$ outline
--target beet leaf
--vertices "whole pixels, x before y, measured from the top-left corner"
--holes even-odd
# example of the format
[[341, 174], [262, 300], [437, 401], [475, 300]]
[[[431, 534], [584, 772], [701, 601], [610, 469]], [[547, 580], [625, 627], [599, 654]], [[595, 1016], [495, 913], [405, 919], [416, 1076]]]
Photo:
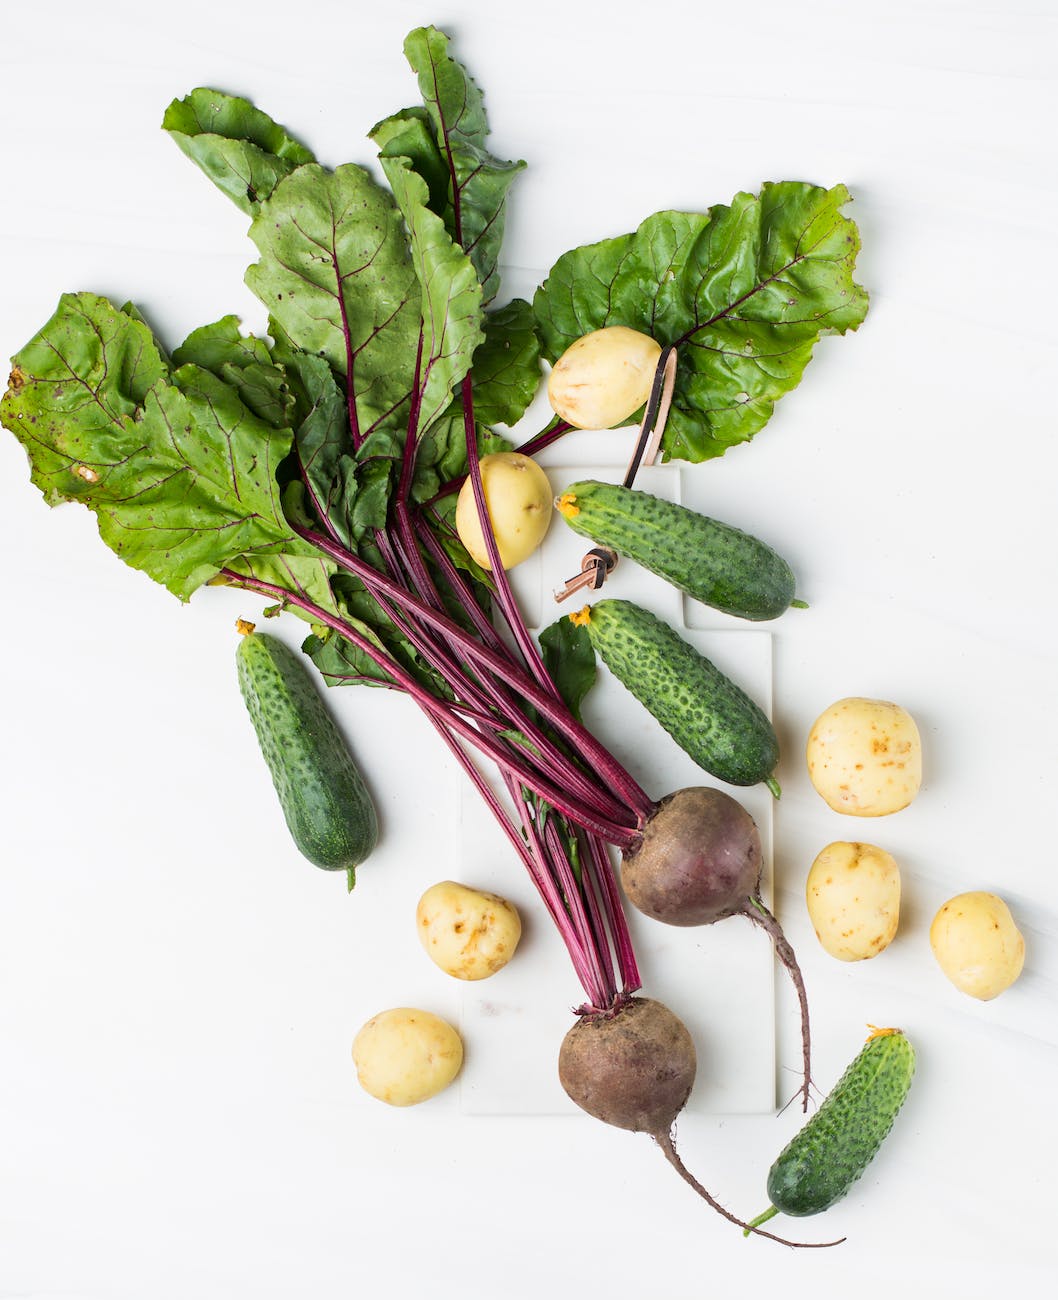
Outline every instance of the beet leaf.
[[730, 206], [716, 205], [704, 214], [661, 212], [647, 218], [635, 232], [570, 251], [557, 261], [533, 300], [545, 357], [552, 362], [581, 335], [603, 326], [621, 324], [650, 334], [664, 345], [678, 344], [678, 366], [675, 395], [662, 446], [667, 456], [697, 462], [724, 454], [730, 446], [750, 440], [768, 420], [778, 399], [798, 384], [820, 336], [858, 328], [867, 310], [867, 294], [852, 278], [860, 241], [855, 225], [839, 211], [851, 199], [844, 185], [829, 190], [796, 181], [764, 185], [759, 196], [738, 194]]
[[475, 350], [484, 340], [481, 309], [482, 289], [471, 261], [446, 231], [442, 219], [428, 208], [428, 186], [404, 157], [382, 157], [382, 165], [407, 228], [414, 270], [420, 284], [422, 333], [413, 407], [415, 426], [412, 431], [416, 437], [447, 407], [454, 389], [469, 371]]
[[295, 401], [284, 368], [274, 362], [266, 340], [241, 334], [237, 317], [229, 315], [214, 323], [195, 329], [173, 353], [173, 365], [193, 364], [209, 371], [236, 389], [245, 405], [256, 415], [276, 428], [289, 428], [295, 418], [294, 409]]
[[542, 631], [539, 639], [545, 665], [561, 696], [576, 718], [581, 719], [580, 706], [597, 679], [596, 656], [587, 628], [573, 623], [569, 617], [563, 616]]
[[403, 51], [416, 74], [439, 152], [449, 171], [449, 193], [444, 217], [452, 238], [468, 252], [482, 283], [486, 305], [495, 297], [499, 287], [498, 258], [503, 236], [506, 197], [513, 180], [525, 163], [498, 160], [485, 148], [488, 129], [481, 92], [466, 70], [450, 56], [448, 37], [434, 27], [418, 28], [407, 36]]
[[[520, 299], [514, 299], [502, 307], [486, 311], [484, 318], [484, 340], [474, 353], [472, 369], [475, 420], [482, 426], [501, 424], [511, 427], [520, 421], [536, 394], [541, 380], [540, 352], [531, 305]], [[450, 410], [462, 420], [461, 400], [457, 398]]]
[[50, 503], [78, 500], [96, 513], [101, 537], [120, 557], [185, 599], [231, 559], [284, 549], [307, 550], [292, 534], [282, 512], [276, 470], [290, 448], [291, 434], [262, 421], [242, 401], [237, 390], [199, 366], [185, 365], [171, 372], [148, 327], [136, 315], [92, 294], [64, 295], [53, 317], [14, 359], [11, 382], [0, 412], [4, 424], [20, 438], [30, 457], [32, 480]]
[[279, 182], [249, 230], [262, 256], [248, 270], [245, 279], [296, 348], [325, 358], [350, 386], [350, 422], [355, 443], [375, 428], [402, 428], [406, 425], [414, 381], [420, 322], [420, 295], [400, 212], [390, 195], [362, 168], [349, 163], [331, 172], [309, 163]]
[[162, 125], [185, 154], [244, 212], [255, 216], [262, 202], [269, 197], [277, 182], [297, 167], [314, 161], [314, 155], [267, 115], [242, 98], [208, 88], [197, 88], [182, 100], [174, 100], [166, 111]]

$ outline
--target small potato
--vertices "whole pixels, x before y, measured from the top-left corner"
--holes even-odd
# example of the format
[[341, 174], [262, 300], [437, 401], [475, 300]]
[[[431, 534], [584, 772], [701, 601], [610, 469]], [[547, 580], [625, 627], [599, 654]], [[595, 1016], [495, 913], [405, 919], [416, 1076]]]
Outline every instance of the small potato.
[[521, 936], [521, 923], [518, 913], [512, 904], [500, 896], [451, 881], [443, 881], [426, 890], [418, 904], [416, 915], [419, 937], [428, 955], [446, 973], [456, 978], [470, 981], [487, 978], [505, 966], [513, 954]]
[[842, 961], [857, 961], [874, 957], [890, 944], [898, 928], [901, 884], [898, 864], [888, 852], [870, 844], [838, 841], [827, 845], [815, 859], [806, 881], [806, 898], [809, 916], [821, 945], [828, 954]]
[[[514, 452], [485, 455], [479, 462], [485, 499], [503, 568], [510, 569], [525, 559], [539, 547], [548, 531], [552, 509], [552, 492], [546, 473], [531, 457]], [[491, 568], [471, 480], [467, 477], [458, 495], [455, 519], [457, 534], [472, 557], [483, 569]]]
[[589, 333], [574, 342], [555, 363], [548, 381], [548, 395], [553, 410], [570, 425], [583, 429], [610, 429], [624, 422], [648, 400], [662, 348], [651, 336], [623, 326], [609, 326]]
[[1004, 900], [989, 892], [975, 891], [961, 894], [951, 899], [940, 908], [931, 925], [930, 942], [937, 961], [945, 975], [962, 992], [981, 1000], [991, 1000], [1015, 982], [1023, 968], [1025, 949], [1024, 941]]
[[908, 806], [920, 789], [922, 769], [921, 741], [916, 724], [908, 712], [895, 703], [851, 696], [836, 702], [822, 713], [811, 729], [806, 748], [808, 771], [815, 789], [833, 810], [853, 816], [872, 817], [891, 814]]
[[412, 1008], [396, 1008], [376, 1014], [358, 1032], [353, 1043], [352, 1054], [360, 1085], [372, 1096], [390, 1105], [402, 1107], [418, 1104], [439, 1093], [455, 1079], [463, 1062], [463, 1046], [459, 1034], [449, 1023], [429, 1012]]

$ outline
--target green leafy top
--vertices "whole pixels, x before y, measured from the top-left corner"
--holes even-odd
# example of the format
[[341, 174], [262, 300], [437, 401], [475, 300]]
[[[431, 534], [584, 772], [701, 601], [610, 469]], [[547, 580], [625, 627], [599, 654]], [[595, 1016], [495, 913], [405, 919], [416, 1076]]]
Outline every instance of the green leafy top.
[[334, 370], [345, 377], [355, 396], [350, 408], [356, 438], [380, 427], [399, 427], [406, 419], [414, 381], [416, 349], [420, 325], [420, 290], [405, 238], [402, 215], [391, 196], [361, 167], [349, 163], [329, 172], [317, 164], [307, 164], [278, 183], [251, 226], [250, 233], [262, 256], [247, 272], [246, 281], [298, 349], [325, 357]]
[[[426, 164], [426, 180], [435, 179], [431, 192], [437, 195], [438, 158], [448, 177], [443, 216], [452, 239], [469, 254], [483, 287], [483, 302], [491, 302], [499, 288], [498, 259], [504, 231], [504, 215], [507, 191], [525, 162], [497, 160], [486, 148], [488, 128], [481, 92], [464, 68], [450, 56], [448, 37], [434, 27], [424, 27], [409, 33], [403, 48], [409, 63], [417, 74], [426, 114], [433, 126], [436, 154], [420, 151], [411, 157], [414, 166], [418, 157]], [[383, 128], [387, 138], [385, 153], [407, 145], [393, 139], [395, 121], [403, 123], [402, 141], [406, 140], [410, 117], [419, 118], [418, 110], [411, 110], [375, 128], [376, 137]]]
[[[507, 192], [522, 164], [490, 155], [482, 95], [434, 27], [410, 33], [405, 48], [425, 102], [384, 119], [372, 131], [388, 189], [354, 163], [326, 169], [287, 130], [244, 99], [203, 87], [170, 104], [162, 124], [183, 151], [251, 218], [249, 234], [259, 254], [246, 279], [268, 309], [270, 340], [243, 335], [232, 315], [193, 331], [169, 358], [136, 310], [86, 293], [63, 296], [53, 317], [16, 357], [0, 417], [28, 449], [33, 480], [51, 503], [77, 499], [96, 513], [102, 537], [121, 557], [183, 598], [222, 571], [307, 600], [316, 610], [341, 615], [417, 675], [426, 671], [398, 628], [362, 589], [300, 535], [320, 527], [341, 545], [378, 559], [376, 531], [386, 528], [396, 483], [421, 505], [467, 470], [463, 380], [470, 376], [479, 451], [493, 446], [492, 424], [517, 424], [538, 390], [541, 351], [552, 360], [582, 333], [618, 322], [680, 345], [676, 398], [666, 437], [666, 453], [698, 461], [748, 438], [766, 422], [775, 400], [797, 383], [818, 337], [858, 326], [867, 298], [851, 278], [859, 236], [840, 211], [849, 194], [796, 183], [770, 185], [703, 214], [659, 212], [630, 234], [575, 250], [561, 257], [533, 301], [494, 306]], [[565, 626], [544, 636], [544, 646], [575, 709], [594, 669]], [[312, 644], [332, 679], [386, 680], [362, 653], [321, 634]], [[449, 526], [449, 498], [430, 512], [443, 553], [480, 581]], [[415, 472], [401, 479], [399, 468], [413, 447]]]
[[428, 208], [428, 186], [405, 158], [383, 158], [383, 166], [409, 234], [412, 262], [420, 289], [421, 343], [417, 357], [415, 434], [427, 429], [448, 404], [454, 390], [469, 371], [475, 350], [484, 338], [482, 322], [482, 288], [470, 258], [448, 234], [441, 219]]
[[570, 251], [558, 260], [533, 301], [545, 357], [553, 361], [583, 333], [617, 323], [648, 333], [664, 345], [679, 344], [675, 396], [663, 443], [667, 456], [698, 461], [721, 455], [730, 446], [749, 440], [767, 421], [778, 398], [798, 384], [818, 337], [857, 328], [867, 311], [867, 294], [851, 278], [860, 243], [855, 225], [839, 211], [850, 198], [844, 185], [828, 190], [795, 181], [764, 185], [759, 196], [738, 194], [730, 206], [716, 205], [703, 215], [663, 211], [646, 219], [636, 232]]
[[29, 453], [33, 480], [50, 504], [77, 499], [97, 513], [101, 537], [130, 565], [143, 570], [184, 600], [232, 558], [278, 549], [290, 533], [280, 506], [275, 470], [290, 446], [290, 435], [258, 418], [242, 401], [237, 391], [200, 366], [187, 364], [171, 371], [143, 321], [93, 294], [64, 295], [53, 317], [15, 359], [9, 390], [0, 405], [0, 420], [20, 438]]
[[[78, 500], [96, 512], [102, 537], [125, 559], [183, 598], [224, 569], [305, 594], [322, 608], [334, 608], [333, 567], [298, 538], [285, 513], [295, 508], [355, 549], [383, 525], [411, 419], [420, 455], [410, 497], [422, 501], [467, 467], [459, 386], [474, 364], [480, 415], [497, 422], [520, 419], [539, 381], [538, 348], [528, 303], [484, 312], [485, 284], [494, 286], [505, 189], [518, 165], [497, 163], [484, 152], [486, 125], [479, 93], [447, 53], [447, 38], [425, 29], [409, 37], [409, 56], [429, 87], [428, 103], [376, 128], [390, 191], [353, 163], [328, 171], [284, 128], [244, 99], [204, 87], [169, 105], [162, 124], [179, 146], [249, 217], [259, 256], [246, 278], [268, 309], [274, 343], [244, 335], [231, 315], [192, 332], [169, 360], [137, 313], [90, 294], [65, 295], [51, 320], [16, 358], [1, 416], [29, 451], [33, 479], [49, 501]], [[300, 505], [282, 499], [278, 468], [293, 450], [302, 487]], [[452, 236], [465, 230], [469, 252]]]

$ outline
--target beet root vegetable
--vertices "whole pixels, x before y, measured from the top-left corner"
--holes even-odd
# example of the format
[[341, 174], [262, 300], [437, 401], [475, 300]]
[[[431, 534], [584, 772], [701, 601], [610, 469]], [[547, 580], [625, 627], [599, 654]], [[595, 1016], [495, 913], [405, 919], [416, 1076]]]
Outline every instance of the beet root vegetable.
[[771, 935], [776, 954], [790, 976], [799, 1000], [802, 1026], [803, 1082], [800, 1090], [804, 1110], [808, 1108], [810, 1084], [810, 1034], [807, 996], [797, 959], [778, 922], [761, 898], [760, 884], [763, 867], [763, 853], [758, 829], [752, 817], [738, 801], [715, 787], [687, 787], [663, 799], [645, 824], [639, 845], [624, 854], [621, 879], [628, 899], [643, 913], [664, 923], [680, 926], [705, 925], [735, 915], [743, 915]]
[[838, 1244], [793, 1242], [746, 1223], [720, 1204], [686, 1168], [676, 1148], [672, 1128], [692, 1091], [697, 1067], [697, 1056], [691, 1035], [680, 1019], [663, 1004], [650, 998], [632, 997], [611, 1012], [583, 1014], [566, 1034], [559, 1052], [559, 1077], [565, 1091], [578, 1106], [594, 1117], [619, 1128], [649, 1134], [678, 1173], [713, 1209], [738, 1226], [788, 1246], [814, 1247]]
[[623, 859], [622, 880], [628, 897], [638, 909], [654, 919], [677, 926], [702, 926], [743, 911], [748, 896], [757, 890], [764, 862], [759, 831], [753, 819], [739, 802], [716, 788], [688, 787], [662, 800], [653, 816], [645, 824], [640, 845]]
[[696, 1073], [697, 1060], [693, 1039], [681, 1020], [660, 1002], [649, 998], [632, 998], [613, 1016], [585, 1016], [579, 1019], [564, 1037], [559, 1056], [559, 1075], [563, 1088], [577, 1105], [605, 1123], [637, 1132], [667, 1133], [690, 1095]]

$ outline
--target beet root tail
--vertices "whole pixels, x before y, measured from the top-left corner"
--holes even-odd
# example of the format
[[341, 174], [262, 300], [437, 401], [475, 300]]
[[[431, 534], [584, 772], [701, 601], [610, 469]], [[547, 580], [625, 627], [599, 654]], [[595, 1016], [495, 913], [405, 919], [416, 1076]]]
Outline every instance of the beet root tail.
[[743, 1230], [745, 1235], [758, 1235], [790, 1248], [827, 1248], [841, 1244], [846, 1238], [823, 1242], [803, 1242], [793, 1241], [764, 1230], [756, 1225], [757, 1221], [747, 1222], [740, 1219], [716, 1200], [685, 1166], [676, 1148], [671, 1131], [652, 1134], [653, 1139], [683, 1180], [720, 1215]]
[[777, 919], [758, 896], [753, 895], [741, 911], [755, 924], [761, 927], [772, 939], [776, 955], [788, 974], [796, 992], [800, 1008], [802, 1049], [802, 1083], [799, 1090], [803, 1111], [807, 1112], [811, 1093], [811, 1045], [808, 1000], [801, 971], [794, 952]]

